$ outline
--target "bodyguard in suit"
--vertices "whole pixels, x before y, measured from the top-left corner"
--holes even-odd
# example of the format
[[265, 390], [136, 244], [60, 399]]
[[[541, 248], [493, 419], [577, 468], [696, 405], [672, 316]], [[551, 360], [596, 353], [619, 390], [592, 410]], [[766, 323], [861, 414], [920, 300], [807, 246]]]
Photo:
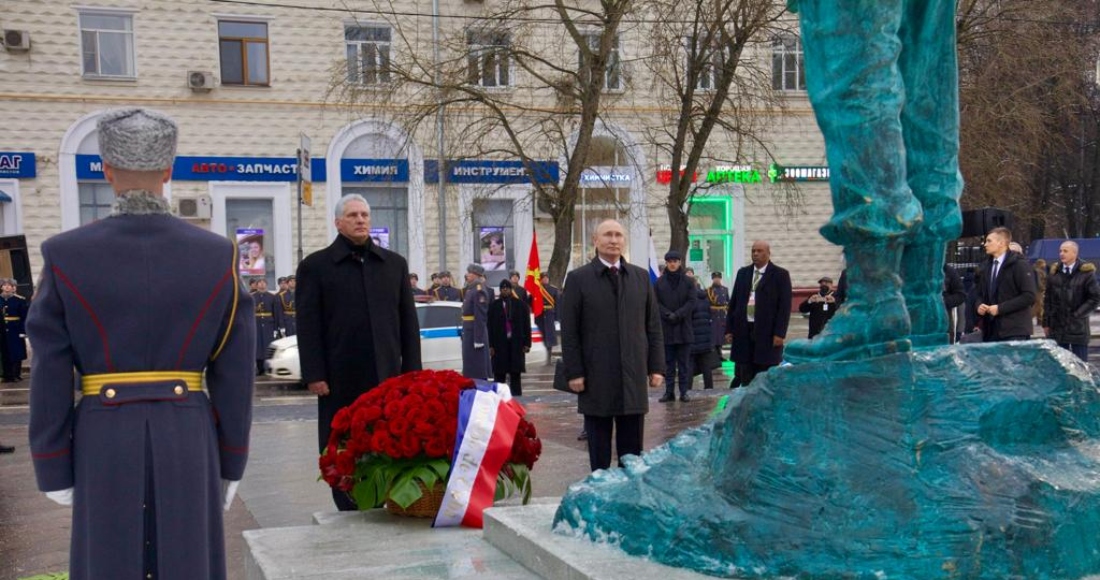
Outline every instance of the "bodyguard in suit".
[[263, 375], [267, 349], [271, 342], [278, 337], [277, 331], [281, 325], [282, 309], [279, 297], [267, 291], [266, 279], [260, 278], [256, 282], [256, 291], [253, 295], [255, 312], [256, 328], [256, 339], [255, 351], [257, 375]]
[[755, 241], [751, 249], [752, 264], [739, 269], [736, 276], [726, 326], [731, 342], [731, 357], [736, 365], [736, 376], [742, 386], [748, 386], [757, 374], [779, 364], [783, 355], [783, 347], [789, 324], [792, 295], [791, 279], [788, 271], [770, 262], [770, 245], [764, 241]]
[[493, 376], [489, 352], [488, 317], [488, 308], [493, 299], [492, 290], [485, 284], [484, 269], [480, 264], [470, 264], [465, 275], [467, 284], [464, 290], [462, 313], [462, 332], [461, 336], [462, 352], [462, 374], [467, 377], [477, 379], [487, 379]]
[[552, 285], [548, 273], [541, 273], [540, 279], [541, 281], [539, 290], [543, 300], [543, 312], [534, 319], [542, 334], [544, 344], [547, 350], [547, 364], [551, 361], [553, 348], [558, 344], [556, 327], [557, 315], [556, 307], [560, 296], [560, 290]]
[[508, 381], [512, 395], [522, 396], [521, 376], [525, 369], [525, 357], [532, 345], [530, 311], [526, 302], [514, 294], [514, 285], [508, 280], [502, 280], [500, 284], [500, 295], [490, 305], [488, 311], [488, 332], [490, 353], [494, 380], [499, 383]]
[[665, 362], [659, 307], [646, 270], [627, 263], [621, 258], [627, 239], [622, 225], [614, 220], [606, 220], [598, 225], [593, 239], [597, 255], [591, 262], [570, 272], [562, 296], [558, 313], [561, 321], [563, 362], [570, 389], [578, 394], [578, 412], [583, 414], [591, 470], [605, 469], [611, 466], [613, 433], [620, 466], [625, 455], [639, 455], [642, 450], [645, 415], [648, 411], [648, 388], [659, 388], [664, 380]]
[[[41, 245], [44, 267], [26, 325], [34, 353], [30, 395], [30, 442], [39, 488], [58, 503], [74, 506], [69, 568], [72, 580], [154, 578], [161, 580], [225, 579], [226, 575], [222, 517], [242, 476], [248, 454], [255, 343], [252, 300], [239, 281], [236, 243], [173, 217], [161, 189], [170, 178], [177, 134], [175, 122], [163, 115], [138, 108], [104, 113], [97, 126], [104, 173], [118, 196], [111, 216], [55, 236]], [[74, 371], [84, 396], [74, 409]]]
[[977, 312], [984, 342], [1023, 340], [1029, 339], [1033, 331], [1032, 310], [1036, 292], [1033, 274], [1029, 265], [1021, 254], [1009, 250], [1008, 246], [1011, 242], [1011, 231], [999, 226], [988, 233], [984, 244], [985, 250], [990, 259], [980, 266], [975, 279], [975, 286], [978, 292]]
[[[363, 196], [351, 194], [340, 198], [335, 207], [335, 224], [339, 234], [331, 245], [306, 257], [297, 268], [297, 326], [302, 378], [310, 391], [318, 396], [318, 422], [319, 450], [324, 451], [328, 445], [332, 419], [338, 411], [384, 380], [403, 373], [421, 369], [421, 354], [418, 317], [408, 280], [408, 265], [403, 257], [376, 244], [370, 238], [370, 206]], [[342, 511], [356, 510], [355, 502], [344, 492], [333, 489], [335, 505]]]
[[27, 358], [27, 353], [25, 337], [25, 321], [29, 306], [28, 299], [16, 293], [17, 283], [13, 278], [6, 278], [0, 286], [0, 310], [3, 314], [4, 320], [4, 326], [5, 348], [2, 367], [2, 378], [4, 382], [13, 382], [22, 380], [21, 373], [23, 361]]

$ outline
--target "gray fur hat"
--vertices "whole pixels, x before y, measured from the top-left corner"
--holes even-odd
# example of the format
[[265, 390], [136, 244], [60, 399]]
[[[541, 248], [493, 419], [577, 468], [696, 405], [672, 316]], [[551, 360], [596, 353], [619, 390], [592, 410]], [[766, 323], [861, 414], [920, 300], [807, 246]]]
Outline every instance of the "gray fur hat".
[[172, 119], [161, 113], [146, 109], [136, 108], [111, 110], [99, 118], [97, 125], [100, 154], [104, 162], [118, 169], [138, 171], [153, 171], [171, 168], [176, 154], [178, 131], [177, 125]]
[[468, 273], [474, 274], [478, 276], [485, 276], [485, 271], [484, 267], [479, 264], [473, 263], [466, 268]]

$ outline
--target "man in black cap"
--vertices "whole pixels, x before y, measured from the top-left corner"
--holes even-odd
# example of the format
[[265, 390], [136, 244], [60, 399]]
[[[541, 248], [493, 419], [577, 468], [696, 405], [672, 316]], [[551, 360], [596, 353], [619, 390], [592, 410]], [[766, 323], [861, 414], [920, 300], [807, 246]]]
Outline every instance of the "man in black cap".
[[440, 276], [438, 272], [433, 272], [430, 276], [430, 286], [426, 290], [427, 294], [434, 299], [434, 295], [435, 291], [440, 285]]
[[835, 288], [831, 277], [824, 276], [819, 279], [819, 291], [809, 296], [800, 304], [799, 309], [801, 313], [809, 315], [809, 325], [808, 338], [811, 339], [822, 331], [828, 321], [837, 310], [838, 302], [835, 295]]
[[509, 280], [512, 286], [512, 292], [517, 298], [525, 303], [530, 307], [531, 303], [531, 298], [526, 290], [523, 286], [523, 281], [519, 272], [515, 270], [509, 271]]
[[493, 299], [492, 290], [485, 285], [485, 269], [479, 264], [469, 264], [465, 277], [467, 284], [465, 288], [462, 311], [462, 347], [463, 363], [462, 374], [467, 377], [477, 379], [486, 379], [492, 376], [489, 356], [487, 323], [488, 315], [488, 306]]
[[419, 287], [419, 278], [417, 273], [409, 273], [409, 284], [415, 301], [420, 302], [426, 302], [429, 298], [427, 292]]
[[657, 400], [662, 403], [675, 401], [676, 380], [679, 379], [680, 401], [685, 402], [690, 400], [688, 393], [692, 383], [691, 358], [690, 352], [694, 339], [692, 320], [695, 294], [695, 283], [686, 277], [682, 265], [682, 259], [679, 251], [669, 250], [664, 257], [666, 267], [654, 288], [660, 311], [666, 366], [664, 380], [665, 394]]
[[500, 295], [490, 305], [488, 311], [488, 339], [494, 380], [501, 384], [507, 377], [511, 395], [522, 396], [521, 373], [525, 372], [525, 356], [530, 350], [532, 344], [529, 307], [525, 301], [516, 296], [513, 284], [508, 280], [502, 280], [500, 284]]
[[725, 334], [725, 328], [729, 299], [729, 290], [722, 283], [722, 272], [715, 271], [711, 274], [712, 284], [707, 290], [707, 295], [711, 310], [712, 322], [712, 340], [720, 360], [725, 360], [722, 351], [722, 345], [726, 344]]

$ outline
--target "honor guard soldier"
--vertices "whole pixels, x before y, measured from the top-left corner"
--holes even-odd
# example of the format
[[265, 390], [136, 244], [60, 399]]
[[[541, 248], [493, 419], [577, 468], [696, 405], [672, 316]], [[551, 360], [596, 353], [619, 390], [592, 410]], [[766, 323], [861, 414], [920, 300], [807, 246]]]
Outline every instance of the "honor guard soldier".
[[463, 375], [470, 378], [485, 379], [492, 377], [488, 344], [488, 308], [493, 299], [492, 291], [485, 285], [484, 268], [478, 264], [469, 264], [465, 277], [467, 284], [465, 288], [462, 311], [462, 332], [461, 339], [462, 345]]
[[25, 319], [29, 306], [28, 299], [16, 293], [17, 283], [13, 278], [6, 278], [0, 286], [0, 309], [2, 309], [4, 319], [5, 351], [3, 352], [2, 377], [3, 382], [13, 382], [22, 380], [21, 373], [23, 361], [27, 358], [27, 352], [25, 338]]
[[[98, 142], [104, 174], [117, 196], [111, 215], [48, 239], [40, 246], [44, 264], [27, 319], [27, 331], [33, 350], [30, 395], [30, 443], [38, 487], [57, 503], [73, 506], [69, 569], [71, 579], [224, 580], [227, 575], [222, 513], [231, 501], [247, 461], [252, 408], [254, 331], [252, 298], [239, 281], [237, 243], [176, 218], [162, 192], [171, 175], [177, 135], [176, 123], [159, 113], [133, 108], [107, 112], [98, 119]], [[74, 375], [84, 395], [74, 407]]]
[[464, 300], [459, 290], [452, 285], [452, 274], [448, 271], [444, 271], [440, 273], [440, 285], [433, 293], [434, 299], [438, 301], [447, 301], [460, 302]]
[[557, 335], [556, 326], [557, 316], [555, 308], [560, 296], [561, 291], [550, 283], [550, 277], [548, 273], [541, 273], [539, 289], [543, 300], [543, 313], [535, 317], [535, 321], [542, 334], [544, 344], [547, 351], [547, 364], [551, 362], [553, 349], [557, 344]]
[[280, 324], [283, 331], [283, 336], [291, 336], [295, 335], [297, 331], [296, 306], [295, 300], [296, 292], [296, 277], [292, 275], [286, 278], [286, 290], [279, 293], [278, 297], [280, 304]]
[[728, 313], [729, 295], [728, 288], [722, 285], [722, 273], [716, 271], [711, 274], [712, 284], [707, 290], [707, 296], [710, 303], [712, 322], [712, 340], [720, 360], [725, 360], [722, 354], [722, 345], [726, 344], [725, 335], [726, 318]]
[[258, 278], [256, 282], [256, 291], [253, 295], [255, 311], [256, 335], [256, 375], [263, 375], [267, 348], [272, 341], [278, 338], [277, 333], [281, 317], [281, 306], [277, 297], [267, 291], [267, 284], [265, 278]]

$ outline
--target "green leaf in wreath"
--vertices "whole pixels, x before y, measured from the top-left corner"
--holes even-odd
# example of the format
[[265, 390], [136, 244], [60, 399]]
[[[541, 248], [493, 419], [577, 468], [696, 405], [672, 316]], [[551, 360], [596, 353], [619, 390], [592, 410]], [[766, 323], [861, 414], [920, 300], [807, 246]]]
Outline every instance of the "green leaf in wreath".
[[395, 480], [387, 495], [387, 499], [391, 500], [404, 509], [406, 509], [423, 496], [423, 492], [417, 482], [412, 476], [412, 471], [407, 471]]
[[451, 467], [450, 462], [446, 459], [438, 458], [440, 459], [435, 459], [427, 463], [427, 466], [434, 470], [438, 475], [440, 479], [445, 480], [449, 473]]

